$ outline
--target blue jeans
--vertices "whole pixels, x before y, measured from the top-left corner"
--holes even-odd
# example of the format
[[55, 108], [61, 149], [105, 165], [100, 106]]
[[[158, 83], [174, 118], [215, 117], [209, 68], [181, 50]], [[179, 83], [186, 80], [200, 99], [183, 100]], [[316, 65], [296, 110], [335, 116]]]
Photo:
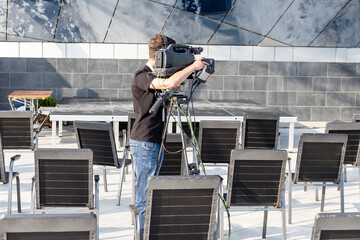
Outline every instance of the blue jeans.
[[[154, 176], [156, 170], [157, 164], [157, 160], [160, 149], [160, 144], [149, 142], [139, 141], [130, 139], [130, 150], [132, 154], [135, 165], [135, 169], [137, 182], [136, 191], [136, 200], [135, 204], [136, 208], [140, 211], [140, 229], [144, 229], [145, 212], [146, 196], [148, 184], [149, 177]], [[163, 159], [163, 150], [160, 161], [160, 167]]]

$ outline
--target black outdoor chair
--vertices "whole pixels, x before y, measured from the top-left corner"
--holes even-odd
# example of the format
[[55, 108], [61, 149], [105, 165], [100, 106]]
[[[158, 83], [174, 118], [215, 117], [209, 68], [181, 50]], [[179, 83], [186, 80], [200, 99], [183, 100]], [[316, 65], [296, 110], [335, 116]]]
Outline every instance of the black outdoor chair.
[[97, 231], [97, 220], [95, 214], [27, 214], [17, 214], [15, 215], [3, 215], [0, 219], [0, 233], [1, 239], [14, 240], [80, 240], [85, 240], [96, 239]]
[[244, 115], [241, 137], [241, 149], [278, 149], [279, 124], [279, 116], [277, 113], [259, 112], [246, 112]]
[[286, 214], [284, 193], [285, 189], [285, 173], [287, 157], [287, 152], [283, 150], [266, 150], [248, 149], [244, 150], [234, 149], [231, 153], [231, 159], [228, 174], [228, 178], [226, 202], [230, 210], [247, 211], [264, 211], [263, 228], [262, 237], [265, 238], [266, 234], [268, 210], [282, 211], [282, 239], [286, 239]]
[[231, 150], [239, 148], [240, 125], [240, 121], [200, 121], [199, 146], [200, 150], [200, 154], [202, 163], [229, 164], [230, 160]]
[[[221, 187], [221, 178], [218, 176], [160, 176], [160, 177], [150, 177], [147, 193], [144, 233], [144, 239], [169, 240], [178, 240], [182, 239], [191, 240], [198, 240], [200, 239], [213, 240], [215, 232], [215, 222], [219, 199], [218, 195]], [[129, 205], [134, 217], [135, 240], [140, 240], [139, 216], [139, 212], [134, 205]]]
[[131, 160], [126, 158], [128, 146], [124, 146], [123, 157], [119, 158], [117, 154], [117, 151], [112, 128], [111, 123], [94, 122], [74, 121], [74, 126], [76, 134], [78, 146], [80, 148], [87, 148], [93, 150], [93, 164], [96, 165], [104, 166], [103, 172], [104, 182], [104, 188], [106, 192], [107, 190], [106, 166], [115, 167], [120, 170], [120, 177], [119, 181], [117, 197], [117, 201], [116, 205], [120, 205], [121, 194], [122, 188], [122, 184], [124, 180], [125, 171], [125, 167], [131, 164]]
[[162, 164], [159, 173], [160, 176], [169, 175], [189, 175], [188, 171], [189, 170], [185, 169], [185, 164], [183, 154], [183, 147], [181, 138], [180, 134], [174, 133], [168, 133], [164, 145], [165, 150], [164, 151], [164, 156]]
[[341, 212], [344, 212], [344, 204], [343, 171], [343, 164], [348, 136], [344, 134], [322, 134], [303, 134], [300, 139], [295, 172], [289, 180], [289, 195], [288, 199], [289, 203], [289, 225], [292, 221], [292, 186], [302, 186], [310, 184], [314, 186], [322, 186], [321, 208], [321, 212], [324, 211], [325, 194], [326, 186], [335, 186], [340, 187], [340, 198]]
[[33, 178], [31, 193], [31, 212], [39, 211], [42, 212], [64, 212], [68, 211], [72, 212], [84, 212], [94, 213], [99, 217], [99, 191], [98, 186], [99, 176], [95, 175], [95, 195], [93, 188], [93, 152], [89, 149], [61, 149], [57, 148], [47, 149], [36, 149], [34, 154], [35, 160], [35, 175]]
[[315, 218], [315, 221], [312, 233], [312, 240], [351, 240], [360, 239], [360, 212], [354, 213], [318, 213]]

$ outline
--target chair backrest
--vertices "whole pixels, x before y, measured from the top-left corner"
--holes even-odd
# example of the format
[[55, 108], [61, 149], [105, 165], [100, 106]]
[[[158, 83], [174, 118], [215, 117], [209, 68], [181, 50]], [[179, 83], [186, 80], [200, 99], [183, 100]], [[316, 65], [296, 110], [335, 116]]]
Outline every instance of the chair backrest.
[[96, 238], [97, 224], [96, 214], [75, 214], [21, 214], [0, 216], [0, 238], [10, 240], [30, 240], [28, 239], [45, 240], [53, 239], [60, 240], [91, 240]]
[[55, 149], [41, 149], [35, 150], [35, 172], [36, 194], [36, 208], [41, 209], [44, 207], [87, 207], [90, 209], [94, 209], [93, 194], [93, 152], [89, 149]]
[[353, 122], [360, 122], [360, 114], [354, 114], [353, 117]]
[[33, 126], [32, 112], [10, 111], [0, 111], [0, 132], [2, 133], [3, 141], [3, 149], [34, 149], [34, 145]]
[[7, 181], [5, 174], [5, 162], [3, 150], [2, 139], [2, 135], [0, 131], [0, 180], [2, 183], [6, 183]]
[[244, 117], [241, 138], [241, 149], [277, 149], [278, 142], [279, 120], [279, 115], [276, 113], [252, 112], [245, 112]]
[[164, 151], [164, 156], [162, 164], [160, 170], [159, 175], [163, 176], [166, 175], [184, 175], [184, 170], [183, 151], [181, 151], [183, 148], [181, 137], [182, 136], [178, 133], [168, 133], [164, 145], [165, 150]]
[[[190, 128], [188, 122], [182, 122], [181, 125], [182, 130], [184, 131], [187, 136], [191, 139], [192, 136]], [[199, 138], [199, 122], [194, 122], [193, 121], [192, 126], [196, 140], [197, 139]], [[173, 125], [173, 132], [176, 132], [177, 124], [177, 122], [174, 122]]]
[[322, 134], [302, 134], [299, 143], [297, 159], [295, 170], [294, 183], [299, 182], [333, 182], [337, 185], [340, 181], [346, 147], [347, 135], [343, 134]]
[[351, 240], [360, 239], [360, 212], [354, 213], [318, 213], [315, 218], [315, 221], [312, 234], [312, 240]]
[[80, 148], [84, 148], [93, 150], [93, 164], [95, 165], [114, 166], [118, 168], [121, 167], [118, 159], [116, 147], [111, 123], [78, 121], [74, 121], [74, 125], [78, 146]]
[[227, 206], [274, 206], [280, 208], [282, 205], [282, 200], [285, 177], [285, 169], [287, 157], [287, 152], [283, 150], [257, 150], [253, 149], [245, 150], [234, 149], [231, 153], [231, 159], [228, 176], [228, 185]]
[[215, 224], [215, 218], [217, 207], [220, 182], [220, 176], [161, 176], [150, 178], [147, 193], [144, 233], [145, 239], [173, 240], [178, 239], [196, 240], [200, 239], [213, 240]]
[[200, 121], [199, 147], [200, 149], [201, 159], [203, 163], [222, 163], [229, 164], [230, 158], [231, 150], [238, 148], [239, 144], [240, 128], [240, 121]]
[[131, 133], [131, 131], [135, 121], [135, 113], [133, 112], [129, 112], [128, 115], [127, 129], [126, 136], [127, 134], [126, 145], [130, 145], [129, 144]]
[[358, 165], [359, 161], [359, 156], [360, 150], [359, 146], [360, 138], [360, 125], [359, 123], [351, 122], [329, 122], [331, 123], [327, 123], [325, 132], [328, 133], [334, 133], [345, 134], [349, 137], [348, 138], [345, 155], [344, 160], [344, 164], [351, 164], [355, 166]]

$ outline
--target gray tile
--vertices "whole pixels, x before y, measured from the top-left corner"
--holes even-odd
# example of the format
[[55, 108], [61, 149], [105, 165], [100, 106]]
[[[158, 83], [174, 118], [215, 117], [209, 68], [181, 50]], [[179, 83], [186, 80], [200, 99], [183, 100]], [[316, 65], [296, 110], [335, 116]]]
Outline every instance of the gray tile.
[[324, 92], [300, 92], [298, 93], [297, 94], [297, 106], [325, 106], [326, 104], [326, 93]]
[[73, 87], [78, 88], [102, 88], [102, 74], [73, 74]]
[[57, 96], [56, 94], [56, 99], [61, 100], [61, 98], [66, 97], [77, 97], [84, 98], [88, 97], [88, 89], [82, 88], [60, 88], [56, 89]]
[[327, 95], [327, 106], [355, 106], [356, 102], [355, 101], [355, 93], [342, 93], [328, 92]]
[[41, 88], [41, 74], [39, 73], [12, 73], [10, 77], [10, 84], [12, 88], [25, 89], [37, 89]]
[[117, 94], [117, 98], [122, 99], [132, 99], [132, 95], [131, 90], [118, 90]]
[[250, 76], [224, 76], [224, 90], [252, 90], [254, 85], [254, 77]]
[[26, 59], [24, 58], [0, 58], [0, 72], [25, 72], [26, 63]]
[[283, 90], [283, 78], [281, 77], [263, 77], [255, 76], [254, 79], [254, 90]]
[[293, 91], [311, 91], [312, 85], [312, 78], [310, 77], [284, 77], [284, 90]]
[[237, 100], [237, 91], [209, 91], [208, 94], [208, 99], [211, 100]]
[[318, 46], [325, 47], [323, 46], [334, 47], [356, 47], [356, 44], [358, 44], [360, 37], [360, 31], [354, 31], [354, 29], [360, 29], [360, 18], [359, 20], [360, 5], [359, 1], [350, 1], [348, 5], [338, 14], [321, 33], [310, 46]]
[[88, 72], [91, 73], [117, 73], [118, 71], [118, 60], [116, 59], [88, 59]]
[[271, 31], [269, 35], [270, 38], [275, 39], [291, 46], [308, 46], [315, 38], [337, 14], [348, 1], [349, 0], [340, 0], [336, 1], [320, 0], [315, 1], [303, 0], [299, 0], [293, 2], [293, 3], [280, 19]]
[[284, 107], [283, 106], [282, 111], [296, 117], [298, 117], [298, 121], [310, 121], [311, 117], [311, 107], [294, 107], [290, 106], [288, 107]]
[[359, 109], [360, 108], [354, 108], [342, 107], [341, 110], [341, 119], [339, 120], [344, 121], [351, 121], [353, 120], [353, 116], [354, 114], [358, 114], [360, 112]]
[[88, 89], [88, 97], [91, 98], [117, 98], [117, 90], [101, 89]]
[[9, 88], [10, 86], [10, 78], [9, 73], [0, 73], [0, 88]]
[[238, 95], [237, 99], [242, 101], [243, 102], [250, 102], [262, 105], [266, 105], [266, 101], [267, 93], [264, 91], [238, 91]]
[[328, 63], [328, 76], [356, 76], [356, 63]]
[[356, 76], [359, 76], [360, 78], [360, 63], [357, 63]]
[[57, 60], [57, 71], [61, 73], [87, 73], [87, 59], [70, 59], [60, 58], [58, 59]]
[[110, 88], [127, 89], [131, 89], [132, 75], [128, 74], [104, 74], [103, 79], [104, 77], [103, 83], [104, 81], [104, 88]]
[[197, 88], [196, 90], [224, 90], [224, 77], [222, 76], [211, 76], [206, 83], [200, 84]]
[[294, 62], [269, 62], [269, 75], [282, 76], [296, 76], [297, 74], [297, 69], [298, 63]]
[[301, 62], [300, 61], [299, 66], [298, 76], [327, 76], [327, 63], [323, 63], [305, 62]]
[[71, 74], [59, 74], [53, 73], [55, 74], [49, 73], [47, 74], [42, 74], [42, 81], [41, 87], [44, 88], [72, 88], [72, 78]]
[[[356, 106], [360, 106], [360, 93], [356, 93]], [[360, 112], [360, 111], [359, 110], [359, 112]]]
[[245, 62], [240, 62], [240, 66], [239, 75], [268, 75], [268, 62], [249, 62], [243, 61]]
[[134, 74], [139, 68], [144, 66], [146, 64], [147, 60], [131, 59], [119, 59], [119, 71], [117, 72], [121, 73]]
[[5, 34], [4, 34], [6, 31], [6, 21], [7, 7], [7, 3], [9, 3], [5, 0], [1, 0], [0, 3], [0, 33], [1, 31], [0, 37], [1, 41], [4, 41], [5, 39]]
[[315, 91], [341, 91], [341, 87], [342, 81], [340, 78], [336, 78], [320, 77], [313, 77], [312, 81], [313, 85], [312, 90]]
[[359, 92], [360, 90], [360, 78], [342, 78], [341, 84], [342, 86], [342, 91], [357, 92]]
[[311, 117], [310, 121], [336, 121], [341, 119], [341, 108], [339, 107], [312, 107], [311, 110]]
[[238, 0], [235, 4], [224, 21], [233, 25], [238, 26], [244, 29], [250, 30], [253, 32], [259, 33], [263, 35], [267, 35], [270, 30], [279, 19], [284, 12], [292, 2], [292, 0], [254, 0], [250, 1], [244, 0]]
[[206, 99], [210, 98], [208, 96], [208, 91], [200, 90], [196, 90], [193, 95], [192, 98], [194, 100]]
[[37, 58], [27, 58], [26, 61], [26, 72], [56, 72], [56, 59]]
[[295, 106], [296, 104], [296, 93], [292, 92], [268, 92], [267, 99], [267, 104], [270, 106], [274, 105], [281, 106]]
[[214, 75], [238, 75], [239, 73], [239, 62], [235, 61], [216, 61], [215, 64], [215, 71]]

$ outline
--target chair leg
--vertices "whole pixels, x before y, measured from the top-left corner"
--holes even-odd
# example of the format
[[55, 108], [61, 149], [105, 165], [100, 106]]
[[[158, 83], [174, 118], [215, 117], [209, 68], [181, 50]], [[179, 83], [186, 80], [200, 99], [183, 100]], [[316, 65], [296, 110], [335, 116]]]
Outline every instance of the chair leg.
[[282, 215], [282, 240], [286, 240], [287, 236], [286, 238], [286, 213], [285, 196], [285, 187], [283, 188], [282, 201], [281, 211]]
[[118, 206], [120, 205], [121, 195], [123, 181], [125, 173], [125, 163], [123, 163], [121, 168], [120, 169], [120, 176], [118, 188], [117, 198], [117, 202], [116, 205]]
[[344, 213], [344, 174], [341, 174], [340, 183], [340, 199], [341, 209], [341, 213]]
[[[268, 215], [268, 210], [264, 210], [263, 226], [262, 237], [262, 238], [266, 238], [267, 223]], [[266, 205], [265, 208], [268, 208]]]
[[319, 201], [319, 193], [318, 188], [319, 187], [315, 186], [315, 201]]
[[289, 178], [288, 183], [289, 187], [288, 185], [288, 224], [292, 224], [292, 182], [291, 178]]
[[360, 164], [358, 167], [358, 171], [359, 183], [358, 181], [359, 189], [359, 197], [360, 195]]
[[304, 187], [304, 191], [307, 191], [307, 183], [305, 181]]
[[322, 186], [322, 190], [321, 203], [321, 207], [320, 212], [323, 212], [324, 210], [324, 206], [325, 196], [326, 186]]
[[104, 166], [103, 171], [104, 185], [104, 191], [107, 192], [108, 192], [107, 183], [107, 179], [106, 166]]
[[343, 164], [344, 174], [344, 182], [347, 182], [347, 175], [346, 164]]
[[17, 191], [17, 203], [18, 213], [21, 213], [21, 199], [20, 192], [21, 194], [20, 187], [20, 181], [19, 176], [16, 177]]

